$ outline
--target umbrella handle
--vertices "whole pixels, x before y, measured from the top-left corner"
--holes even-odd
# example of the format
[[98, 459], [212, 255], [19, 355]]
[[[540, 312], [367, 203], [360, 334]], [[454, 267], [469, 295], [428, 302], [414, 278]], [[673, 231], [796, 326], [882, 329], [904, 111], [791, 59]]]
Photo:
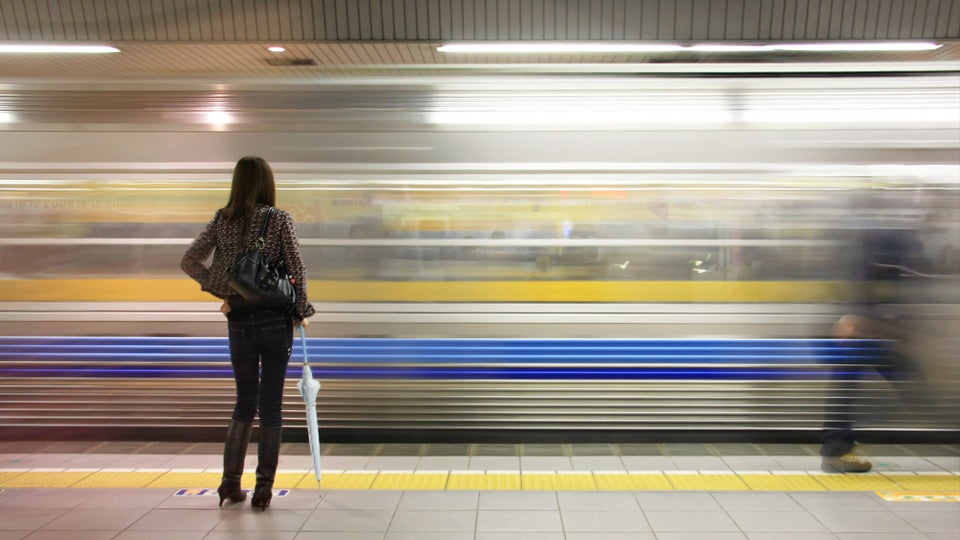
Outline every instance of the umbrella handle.
[[305, 329], [303, 324], [298, 325], [300, 335], [303, 354], [303, 364], [306, 365], [308, 364], [307, 345], [305, 334]]

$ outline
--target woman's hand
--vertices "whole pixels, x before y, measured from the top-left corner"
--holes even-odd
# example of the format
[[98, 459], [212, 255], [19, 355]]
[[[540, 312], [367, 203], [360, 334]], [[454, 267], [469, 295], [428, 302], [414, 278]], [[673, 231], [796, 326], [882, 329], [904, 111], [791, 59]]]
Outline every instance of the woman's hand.
[[304, 320], [296, 321], [294, 326], [298, 326], [302, 325], [306, 329], [309, 325], [309, 320], [307, 319], [302, 319]]
[[220, 311], [226, 316], [231, 310], [230, 306], [225, 302], [224, 301], [220, 308]]

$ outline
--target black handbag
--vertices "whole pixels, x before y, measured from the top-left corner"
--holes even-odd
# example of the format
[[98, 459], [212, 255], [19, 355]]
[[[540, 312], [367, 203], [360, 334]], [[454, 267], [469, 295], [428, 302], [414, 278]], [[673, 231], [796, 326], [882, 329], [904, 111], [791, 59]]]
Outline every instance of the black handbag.
[[264, 249], [266, 231], [274, 208], [270, 207], [266, 212], [260, 232], [255, 244], [246, 251], [238, 256], [227, 272], [227, 284], [250, 303], [285, 313], [292, 313], [296, 302], [296, 292], [282, 261], [275, 265], [267, 259]]

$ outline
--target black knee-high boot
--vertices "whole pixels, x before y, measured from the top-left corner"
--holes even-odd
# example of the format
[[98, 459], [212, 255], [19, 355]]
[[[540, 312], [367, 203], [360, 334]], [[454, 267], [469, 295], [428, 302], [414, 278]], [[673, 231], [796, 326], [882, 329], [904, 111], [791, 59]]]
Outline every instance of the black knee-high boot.
[[269, 506], [272, 498], [272, 490], [278, 463], [282, 431], [282, 427], [261, 427], [258, 449], [258, 466], [256, 472], [256, 485], [251, 502], [252, 506], [264, 510]]
[[221, 507], [224, 500], [228, 498], [233, 502], [240, 502], [246, 499], [246, 495], [241, 488], [241, 479], [244, 466], [244, 462], [253, 423], [231, 420], [227, 432], [223, 457], [223, 474], [221, 484], [218, 489]]

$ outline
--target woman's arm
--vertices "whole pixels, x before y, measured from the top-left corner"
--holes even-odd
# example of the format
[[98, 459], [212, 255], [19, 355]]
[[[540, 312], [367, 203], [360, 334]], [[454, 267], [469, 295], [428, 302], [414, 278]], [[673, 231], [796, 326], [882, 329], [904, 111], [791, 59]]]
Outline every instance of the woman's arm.
[[312, 316], [315, 312], [307, 297], [307, 287], [306, 272], [300, 252], [299, 245], [295, 232], [293, 220], [288, 212], [277, 212], [281, 218], [282, 250], [282, 257], [293, 283], [297, 297], [293, 316], [295, 320], [301, 321]]
[[200, 284], [203, 291], [210, 292], [209, 287], [210, 271], [203, 263], [210, 255], [216, 245], [216, 240], [214, 232], [214, 225], [219, 215], [219, 211], [194, 241], [181, 260], [181, 269], [188, 275]]

